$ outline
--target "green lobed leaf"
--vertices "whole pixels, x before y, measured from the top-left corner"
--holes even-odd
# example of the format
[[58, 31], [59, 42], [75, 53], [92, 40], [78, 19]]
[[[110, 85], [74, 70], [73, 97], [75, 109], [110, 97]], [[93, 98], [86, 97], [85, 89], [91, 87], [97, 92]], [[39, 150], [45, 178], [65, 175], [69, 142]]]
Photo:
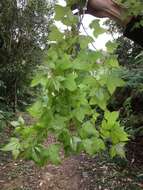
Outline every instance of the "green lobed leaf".
[[98, 19], [95, 20], [94, 19], [90, 25], [89, 25], [91, 29], [94, 29], [94, 33], [93, 31], [95, 37], [97, 38], [100, 34], [103, 34], [106, 30], [100, 26], [100, 22], [99, 24], [100, 20]]
[[1, 150], [4, 151], [11, 151], [15, 159], [17, 158], [20, 152], [20, 150], [21, 146], [18, 138], [11, 138], [9, 143], [2, 148]]
[[70, 91], [75, 91], [77, 89], [77, 85], [75, 80], [77, 77], [77, 75], [73, 73], [67, 75], [65, 80], [64, 83], [64, 87], [68, 89]]
[[57, 164], [61, 163], [61, 160], [59, 154], [60, 149], [59, 145], [55, 144], [53, 144], [49, 146], [48, 149], [49, 159], [52, 163], [57, 165]]
[[93, 137], [95, 138], [86, 139], [82, 141], [84, 148], [86, 152], [87, 153], [91, 155], [93, 155], [101, 151], [102, 149], [102, 151], [105, 150], [105, 145], [102, 139], [98, 138], [97, 138]]
[[88, 121], [84, 123], [82, 127], [79, 131], [80, 137], [83, 139], [94, 137], [99, 137], [99, 133], [90, 121]]

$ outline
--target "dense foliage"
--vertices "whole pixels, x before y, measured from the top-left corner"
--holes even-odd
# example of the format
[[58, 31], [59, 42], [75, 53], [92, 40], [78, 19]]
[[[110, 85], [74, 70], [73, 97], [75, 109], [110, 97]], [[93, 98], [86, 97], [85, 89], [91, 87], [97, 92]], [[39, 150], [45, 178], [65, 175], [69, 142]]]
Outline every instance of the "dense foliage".
[[12, 108], [12, 109], [16, 110], [17, 105], [25, 104], [31, 93], [28, 86], [29, 86], [32, 76], [33, 69], [42, 62], [44, 51], [44, 49], [47, 49], [47, 40], [49, 29], [49, 25], [51, 21], [51, 17], [50, 16], [52, 12], [50, 5], [44, 0], [27, 1], [25, 0], [0, 0], [0, 38], [1, 40], [0, 57], [0, 104], [5, 104]]
[[[139, 45], [128, 39], [123, 36], [123, 28], [119, 26], [115, 23], [113, 21], [107, 20], [106, 24], [109, 28], [108, 32], [110, 32], [113, 36], [116, 30], [116, 33], [117, 31], [119, 35], [117, 40], [118, 44], [117, 50], [114, 52], [117, 54], [119, 63], [121, 65], [124, 67], [121, 72], [122, 77], [126, 83], [123, 87], [117, 89], [109, 104], [110, 110], [114, 111], [116, 110], [120, 110], [120, 120], [123, 124], [130, 135], [132, 140], [129, 142], [130, 146], [129, 150], [128, 148], [128, 153], [132, 151], [135, 156], [135, 158], [137, 155], [133, 149], [133, 143], [136, 147], [136, 151], [140, 154], [141, 154], [141, 150], [139, 150], [139, 146], [135, 144], [138, 142], [141, 143], [143, 127], [142, 112], [143, 114], [143, 71], [142, 67], [143, 59], [143, 49]], [[139, 27], [142, 22], [141, 20], [140, 24], [135, 25]], [[136, 158], [136, 160], [137, 162], [138, 158]]]
[[[117, 86], [121, 86], [125, 83], [120, 78], [118, 72], [119, 68], [116, 56], [111, 54], [114, 48], [114, 44], [110, 43], [107, 44], [107, 48], [110, 53], [99, 51], [95, 51], [95, 52], [88, 50], [88, 44], [92, 42], [93, 38], [89, 36], [82, 36], [79, 31], [79, 26], [81, 22], [78, 17], [72, 14], [71, 7], [74, 1], [68, 1], [66, 7], [63, 7], [57, 4], [55, 6], [55, 20], [60, 21], [66, 26], [66, 30], [62, 33], [54, 24], [51, 28], [51, 32], [49, 37], [50, 43], [50, 47], [44, 66], [44, 71], [38, 73], [32, 82], [32, 87], [39, 85], [41, 86], [41, 94], [35, 103], [28, 110], [32, 117], [36, 117], [37, 122], [30, 126], [25, 126], [24, 120], [21, 118], [16, 122], [11, 123], [16, 127], [15, 133], [20, 138], [11, 138], [10, 143], [2, 150], [13, 152], [14, 158], [20, 155], [26, 158], [34, 160], [37, 164], [42, 165], [49, 161], [50, 161], [56, 164], [60, 162], [59, 152], [63, 148], [66, 155], [70, 153], [77, 153], [83, 151], [91, 155], [93, 155], [102, 151], [109, 150], [111, 157], [118, 155], [125, 158], [124, 147], [124, 143], [128, 140], [128, 136], [118, 120], [119, 112], [110, 112], [107, 108], [108, 101], [114, 92]], [[89, 26], [94, 30], [95, 38], [104, 31], [100, 26], [98, 20], [94, 20]], [[43, 145], [45, 139], [47, 139], [49, 135], [54, 135], [56, 139], [55, 143], [51, 144], [48, 148]], [[97, 122], [99, 117], [101, 122]]]
[[[62, 31], [57, 27], [56, 23], [51, 26], [50, 30], [49, 41], [50, 47], [44, 61], [44, 63], [39, 69], [32, 82], [32, 87], [36, 87], [40, 88], [40, 94], [36, 101], [28, 110], [29, 114], [37, 120], [31, 125], [27, 125], [21, 116], [18, 121], [12, 122], [12, 125], [16, 127], [15, 132], [16, 138], [14, 137], [10, 139], [10, 143], [3, 148], [4, 151], [12, 151], [15, 158], [20, 156], [29, 159], [34, 160], [38, 165], [43, 165], [49, 161], [56, 164], [60, 162], [60, 151], [64, 150], [65, 155], [74, 154], [83, 151], [91, 155], [94, 155], [103, 151], [108, 151], [111, 157], [118, 155], [125, 158], [125, 153], [124, 146], [128, 140], [129, 136], [125, 131], [119, 120], [119, 111], [114, 111], [112, 112], [108, 105], [117, 87], [123, 86], [124, 83], [119, 74], [121, 70], [118, 64], [117, 55], [113, 53], [115, 49], [116, 45], [110, 42], [106, 44], [107, 48], [107, 52], [99, 51], [98, 50], [94, 51], [89, 50], [88, 44], [93, 42], [94, 39], [90, 36], [85, 36], [80, 33], [79, 29], [82, 22], [82, 17], [79, 13], [78, 17], [72, 14], [71, 8], [77, 1], [72, 0], [67, 2], [66, 7], [56, 4], [54, 8], [55, 12], [54, 21], [60, 21], [64, 24], [66, 29]], [[99, 34], [103, 33], [105, 30], [100, 27], [99, 20], [95, 20], [90, 24], [90, 28], [94, 30], [94, 35], [96, 39]], [[44, 144], [45, 140], [52, 135], [55, 139], [55, 142], [47, 147]], [[137, 14], [136, 11], [141, 9], [136, 8], [130, 13]], [[85, 1], [80, 1], [81, 5], [80, 8], [84, 7]], [[132, 5], [132, 2], [126, 0], [126, 5]], [[138, 60], [139, 56], [135, 58]]]

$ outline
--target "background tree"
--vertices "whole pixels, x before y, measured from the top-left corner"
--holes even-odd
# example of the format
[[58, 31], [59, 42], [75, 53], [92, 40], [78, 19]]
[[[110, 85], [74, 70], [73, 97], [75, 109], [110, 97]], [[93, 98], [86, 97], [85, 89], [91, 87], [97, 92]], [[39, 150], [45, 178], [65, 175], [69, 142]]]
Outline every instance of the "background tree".
[[118, 32], [118, 36], [117, 40], [118, 46], [115, 52], [118, 58], [119, 63], [124, 67], [121, 74], [125, 81], [126, 81], [126, 85], [123, 87], [117, 89], [110, 103], [111, 109], [112, 110], [119, 110], [120, 108], [121, 118], [122, 120], [131, 134], [132, 135], [136, 138], [137, 138], [142, 135], [142, 128], [143, 122], [142, 118], [143, 108], [142, 110], [143, 104], [143, 71], [142, 67], [143, 59], [143, 49], [137, 44], [123, 36], [123, 30], [120, 26], [113, 22], [109, 20], [107, 20], [105, 24], [109, 27], [108, 32], [114, 36], [115, 30], [117, 34]]
[[[20, 104], [20, 101], [23, 96], [25, 100], [28, 99], [28, 87], [31, 80], [32, 74], [35, 67], [41, 63], [44, 55], [44, 50], [48, 48], [48, 40], [49, 26], [51, 22], [51, 16], [52, 12], [51, 5], [47, 1], [43, 0], [28, 1], [26, 0], [1, 0], [0, 5], [0, 33], [1, 39], [4, 43], [0, 50], [0, 92], [1, 102], [5, 102], [7, 104], [15, 110], [17, 105]], [[23, 95], [26, 93], [26, 96]]]

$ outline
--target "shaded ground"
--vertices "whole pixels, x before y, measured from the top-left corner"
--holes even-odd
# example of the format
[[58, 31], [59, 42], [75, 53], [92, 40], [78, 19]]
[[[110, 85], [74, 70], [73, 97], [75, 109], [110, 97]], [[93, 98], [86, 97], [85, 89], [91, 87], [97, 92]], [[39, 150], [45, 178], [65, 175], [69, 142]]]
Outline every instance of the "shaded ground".
[[64, 161], [62, 165], [57, 167], [49, 165], [41, 169], [37, 167], [31, 162], [21, 162], [23, 161], [16, 162], [10, 161], [6, 163], [1, 163], [0, 170], [0, 189], [3, 190], [80, 190], [111, 190], [115, 189], [120, 190], [139, 190], [143, 189], [142, 180], [137, 179], [137, 175], [139, 176], [138, 171], [128, 170], [126, 169], [122, 170], [116, 167], [116, 165], [112, 163], [108, 163], [104, 161], [100, 161], [96, 158], [89, 158], [84, 155], [80, 155], [82, 156], [74, 157], [70, 158]]
[[[132, 157], [131, 161], [127, 165], [127, 162], [119, 160], [116, 160], [116, 164], [110, 161], [107, 157], [103, 159], [99, 156], [95, 158], [88, 157], [88, 156], [83, 154], [78, 156], [74, 156], [64, 160], [61, 166], [56, 166], [48, 165], [43, 168], [39, 168], [35, 166], [33, 162], [25, 161], [20, 160], [16, 162], [12, 160], [10, 155], [0, 152], [0, 190], [143, 190], [143, 168], [140, 164], [136, 164], [136, 158]], [[1, 134], [0, 138], [0, 142], [3, 142], [6, 134]], [[135, 144], [134, 147], [135, 150]]]

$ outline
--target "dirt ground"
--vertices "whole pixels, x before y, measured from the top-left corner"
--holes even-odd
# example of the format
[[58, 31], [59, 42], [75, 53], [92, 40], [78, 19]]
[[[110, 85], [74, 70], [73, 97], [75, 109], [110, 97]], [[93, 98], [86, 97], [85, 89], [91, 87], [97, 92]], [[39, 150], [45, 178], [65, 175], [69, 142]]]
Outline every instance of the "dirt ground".
[[112, 189], [122, 190], [126, 189], [131, 190], [139, 190], [143, 189], [143, 183], [135, 178], [135, 171], [130, 171], [130, 172], [126, 169], [117, 168], [117, 166], [113, 163], [108, 163], [105, 161], [99, 161], [98, 158], [90, 158], [86, 155], [79, 155], [81, 156], [71, 157], [65, 160], [62, 165], [58, 166], [54, 166], [50, 165], [46, 166], [43, 168], [39, 168], [35, 166], [33, 162], [27, 162], [21, 161], [15, 162], [10, 159], [6, 162], [5, 161], [1, 162], [0, 167], [0, 189], [3, 190], [114, 190]]
[[[73, 156], [69, 158], [63, 160], [63, 164], [58, 166], [48, 165], [42, 168], [37, 167], [33, 162], [29, 161], [24, 161], [20, 160], [16, 161], [13, 161], [10, 155], [0, 152], [0, 190], [143, 190], [143, 167], [135, 164], [135, 160], [133, 159], [129, 162], [122, 160], [116, 160], [112, 161], [106, 156], [102, 157], [98, 155], [97, 157], [90, 157], [84, 154], [77, 156]], [[7, 135], [6, 134], [0, 135], [0, 142], [3, 142], [3, 137]]]

